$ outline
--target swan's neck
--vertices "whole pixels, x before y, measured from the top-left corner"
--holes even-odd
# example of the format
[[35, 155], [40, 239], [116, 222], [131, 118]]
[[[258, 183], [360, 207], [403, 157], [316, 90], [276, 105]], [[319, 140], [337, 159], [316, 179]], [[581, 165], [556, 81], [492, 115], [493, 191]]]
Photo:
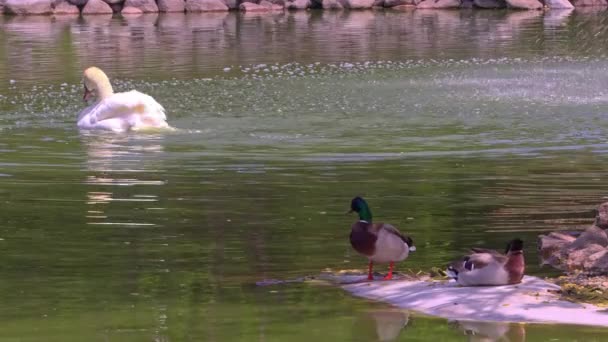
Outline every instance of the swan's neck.
[[107, 82], [100, 82], [97, 86], [98, 96], [99, 100], [102, 100], [107, 98], [113, 95], [114, 94], [113, 89], [109, 81], [105, 81]]

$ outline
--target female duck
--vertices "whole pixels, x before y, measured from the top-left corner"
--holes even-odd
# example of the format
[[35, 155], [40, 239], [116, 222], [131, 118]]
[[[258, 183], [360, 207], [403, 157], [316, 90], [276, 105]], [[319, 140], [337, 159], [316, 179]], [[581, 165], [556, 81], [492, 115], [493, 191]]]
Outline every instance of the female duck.
[[525, 265], [523, 253], [523, 241], [519, 239], [514, 239], [508, 243], [505, 256], [497, 251], [480, 248], [472, 248], [472, 253], [457, 261], [448, 267], [448, 277], [455, 279], [460, 285], [465, 286], [507, 285], [520, 283], [524, 275]]
[[355, 197], [351, 202], [351, 208], [350, 212], [357, 212], [359, 215], [359, 221], [355, 222], [351, 228], [350, 241], [353, 248], [359, 253], [367, 257], [369, 261], [368, 279], [373, 281], [373, 263], [390, 263], [389, 273], [384, 278], [386, 281], [392, 279], [393, 268], [396, 261], [401, 261], [407, 258], [410, 251], [415, 251], [415, 247], [411, 238], [400, 233], [398, 229], [389, 224], [381, 223], [372, 223], [372, 214], [365, 200], [360, 197]]
[[122, 93], [114, 93], [109, 80], [105, 73], [97, 67], [90, 67], [84, 71], [84, 94], [83, 98], [86, 102], [92, 96], [97, 96], [97, 101], [80, 112], [78, 118], [78, 127], [82, 129], [101, 129], [119, 132], [152, 128], [169, 128], [163, 107], [151, 97], [147, 95], [134, 90]]

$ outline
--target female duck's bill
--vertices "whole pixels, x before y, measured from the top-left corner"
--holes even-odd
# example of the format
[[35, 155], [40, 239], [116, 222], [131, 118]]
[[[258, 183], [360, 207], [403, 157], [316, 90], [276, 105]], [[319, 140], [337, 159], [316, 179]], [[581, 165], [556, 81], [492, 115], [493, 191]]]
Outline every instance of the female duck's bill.
[[479, 286], [502, 285], [516, 284], [521, 282], [525, 269], [525, 262], [523, 254], [523, 241], [517, 238], [509, 241], [504, 255], [494, 250], [479, 248], [472, 248], [471, 253], [456, 261], [449, 266], [447, 270], [448, 277], [455, 279], [460, 285], [467, 286]]
[[84, 71], [83, 78], [84, 93], [82, 98], [86, 101], [96, 97], [96, 102], [81, 111], [78, 116], [78, 127], [82, 129], [94, 129], [109, 130], [119, 132], [133, 130], [156, 129], [165, 129], [170, 128], [166, 121], [165, 109], [151, 97], [135, 90], [121, 93], [115, 93], [107, 76], [102, 70], [96, 67], [90, 67]]
[[390, 263], [389, 272], [384, 279], [388, 280], [392, 279], [393, 274], [394, 262], [404, 260], [408, 257], [410, 252], [415, 251], [415, 247], [412, 238], [404, 235], [395, 227], [389, 224], [383, 223], [373, 223], [371, 211], [366, 201], [360, 197], [356, 197], [351, 200], [351, 210], [348, 212], [357, 212], [360, 219], [351, 226], [350, 241], [351, 245], [358, 253], [367, 257], [369, 261], [368, 276], [368, 280], [373, 280], [373, 263]]

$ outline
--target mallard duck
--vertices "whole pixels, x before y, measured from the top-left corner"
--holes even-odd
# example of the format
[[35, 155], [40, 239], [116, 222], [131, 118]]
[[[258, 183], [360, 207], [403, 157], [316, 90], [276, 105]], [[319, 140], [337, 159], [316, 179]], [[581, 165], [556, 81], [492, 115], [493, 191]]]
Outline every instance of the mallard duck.
[[134, 90], [121, 93], [115, 93], [107, 76], [102, 70], [96, 67], [90, 67], [85, 70], [83, 75], [84, 91], [83, 99], [86, 101], [96, 95], [96, 102], [82, 110], [78, 116], [78, 127], [82, 129], [99, 129], [120, 132], [153, 128], [170, 128], [166, 121], [165, 109], [150, 96]]
[[523, 253], [523, 241], [519, 239], [513, 239], [508, 244], [504, 255], [494, 250], [479, 248], [471, 248], [472, 253], [453, 263], [449, 266], [447, 271], [448, 277], [455, 279], [460, 285], [465, 286], [504, 285], [520, 283], [523, 277], [525, 268], [525, 263]]
[[350, 243], [355, 250], [369, 259], [368, 280], [373, 280], [373, 263], [390, 263], [389, 272], [384, 278], [386, 281], [392, 279], [394, 262], [403, 260], [407, 258], [410, 252], [415, 251], [415, 247], [412, 238], [401, 234], [398, 229], [389, 224], [383, 223], [372, 223], [372, 214], [366, 201], [360, 197], [354, 197], [351, 202], [351, 209], [348, 213], [357, 212], [360, 219], [351, 226]]

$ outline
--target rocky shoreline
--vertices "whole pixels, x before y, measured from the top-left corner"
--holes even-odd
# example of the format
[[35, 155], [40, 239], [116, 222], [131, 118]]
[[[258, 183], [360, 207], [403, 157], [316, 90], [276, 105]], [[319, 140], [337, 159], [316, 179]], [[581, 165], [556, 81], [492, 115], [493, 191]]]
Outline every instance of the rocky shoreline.
[[399, 10], [430, 9], [458, 9], [467, 8], [490, 9], [499, 9], [503, 8], [527, 10], [555, 9], [571, 9], [575, 7], [608, 6], [608, 0], [434, 0], [0, 0], [0, 14], [11, 15], [83, 15], [112, 14], [135, 15], [145, 13], [157, 13], [220, 12], [234, 10], [246, 12], [274, 12], [288, 10], [306, 10], [310, 9], [347, 10], [379, 9], [384, 8]]

